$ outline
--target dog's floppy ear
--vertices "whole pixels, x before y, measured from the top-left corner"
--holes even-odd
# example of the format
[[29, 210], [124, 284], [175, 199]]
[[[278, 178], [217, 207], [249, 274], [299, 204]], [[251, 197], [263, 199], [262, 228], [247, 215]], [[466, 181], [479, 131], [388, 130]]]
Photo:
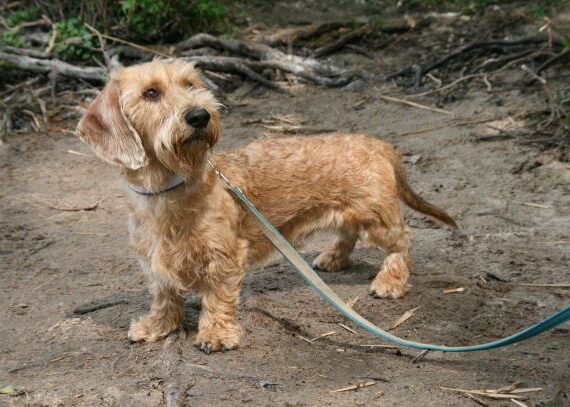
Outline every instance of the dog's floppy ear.
[[111, 163], [119, 164], [130, 169], [137, 169], [147, 165], [147, 158], [139, 135], [129, 122], [122, 109], [119, 97], [119, 87], [116, 80], [111, 80], [91, 104], [78, 124], [77, 131], [80, 138], [90, 146], [99, 157]]

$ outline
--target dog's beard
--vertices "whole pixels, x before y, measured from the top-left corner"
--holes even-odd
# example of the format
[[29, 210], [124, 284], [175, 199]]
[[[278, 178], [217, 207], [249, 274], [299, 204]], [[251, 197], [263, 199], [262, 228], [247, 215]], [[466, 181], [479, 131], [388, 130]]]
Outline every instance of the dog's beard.
[[182, 176], [193, 173], [202, 168], [204, 162], [207, 155], [216, 143], [218, 135], [215, 123], [211, 121], [205, 129], [197, 130], [191, 128], [181, 121], [176, 117], [170, 117], [163, 125], [155, 141], [154, 149], [159, 160], [168, 168], [174, 172]]

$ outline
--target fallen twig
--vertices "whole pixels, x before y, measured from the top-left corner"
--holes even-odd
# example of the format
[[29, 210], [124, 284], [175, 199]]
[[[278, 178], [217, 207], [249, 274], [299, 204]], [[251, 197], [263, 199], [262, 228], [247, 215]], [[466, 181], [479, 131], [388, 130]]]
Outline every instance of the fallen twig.
[[549, 209], [552, 207], [544, 204], [541, 204], [529, 202], [527, 202], [513, 201], [513, 202], [526, 206], [538, 208], [543, 209]]
[[358, 296], [353, 299], [347, 302], [347, 305], [349, 309], [352, 309], [357, 302], [359, 301], [360, 297], [361, 296]]
[[100, 203], [100, 201], [98, 201], [93, 204], [84, 206], [70, 207], [64, 207], [56, 205], [47, 205], [52, 209], [62, 211], [72, 212], [85, 211], [91, 211], [96, 209]]
[[458, 293], [465, 291], [465, 288], [463, 287], [459, 287], [457, 288], [451, 288], [443, 289], [443, 293], [445, 294]]
[[337, 51], [347, 45], [348, 43], [367, 35], [371, 32], [371, 27], [368, 25], [364, 25], [361, 27], [356, 29], [341, 37], [332, 43], [319, 48], [315, 52], [315, 57], [320, 57], [328, 55]]
[[484, 402], [483, 400], [469, 393], [464, 393], [464, 397], [465, 396], [469, 398], [478, 404], [484, 407], [489, 407], [489, 404]]
[[492, 389], [484, 390], [478, 389], [470, 390], [454, 388], [441, 387], [442, 389], [461, 393], [466, 394], [483, 396], [488, 398], [495, 399], [506, 399], [510, 400], [515, 399], [524, 399], [524, 397], [519, 395], [521, 394], [533, 392], [538, 392], [543, 390], [543, 388], [518, 388], [518, 383], [501, 388], [497, 389]]
[[102, 81], [103, 77], [106, 73], [106, 69], [95, 67], [80, 67], [55, 59], [42, 59], [19, 55], [12, 54], [0, 51], [0, 59], [11, 63], [22, 69], [38, 72], [45, 72], [43, 73], [55, 72], [62, 75], [76, 78]]
[[429, 106], [421, 104], [407, 100], [383, 95], [380, 95], [379, 98], [386, 101], [393, 102], [409, 106], [440, 113], [453, 116], [455, 114], [450, 111]]
[[339, 326], [340, 326], [344, 329], [354, 334], [358, 333], [357, 332], [351, 328], [344, 324], [340, 323], [339, 322]]
[[91, 155], [86, 154], [73, 150], [70, 149], [66, 151], [69, 153], [75, 155], [88, 157]]
[[320, 335], [312, 339], [307, 338], [301, 335], [297, 334], [295, 336], [304, 341], [310, 344], [312, 344], [316, 341], [322, 338], [336, 334], [336, 331], [332, 331]]
[[521, 285], [526, 286], [535, 287], [554, 288], [570, 288], [570, 284], [563, 283], [557, 284], [559, 283], [551, 283], [553, 284], [545, 283], [521, 283]]
[[546, 79], [535, 73], [526, 65], [524, 63], [521, 67], [521, 69], [528, 73], [531, 77], [540, 82], [547, 97], [550, 111], [550, 116], [547, 122], [540, 127], [545, 128], [552, 124], [560, 121], [565, 115], [560, 108], [556, 97], [552, 91], [549, 87]]
[[200, 68], [217, 72], [238, 73], [271, 89], [281, 92], [286, 92], [283, 88], [254, 71], [250, 66], [255, 62], [242, 58], [215, 56], [197, 56], [193, 57], [185, 57], [181, 59], [196, 62]]
[[398, 136], [403, 136], [419, 134], [439, 130], [449, 128], [453, 128], [465, 126], [470, 126], [478, 124], [500, 120], [500, 118], [495, 117], [493, 118], [487, 118], [475, 120], [469, 120], [456, 123], [451, 123], [447, 125], [440, 126], [436, 126], [424, 128], [416, 129], [396, 134]]
[[330, 391], [331, 394], [344, 392], [356, 390], [374, 385], [378, 382], [374, 381], [368, 381], [368, 382], [351, 385]]
[[405, 322], [415, 314], [415, 312], [421, 307], [416, 307], [405, 312], [389, 329], [392, 330], [396, 328]]
[[[418, 85], [421, 78], [430, 72], [440, 67], [459, 56], [472, 50], [480, 48], [487, 49], [499, 46], [504, 47], [509, 47], [532, 44], [536, 45], [544, 43], [549, 40], [546, 38], [528, 37], [517, 40], [505, 41], [475, 41], [451, 52], [432, 63], [420, 68], [416, 76], [416, 85]], [[388, 79], [389, 79], [409, 73], [412, 69], [406, 68], [398, 72], [389, 76]], [[556, 41], [556, 45], [560, 45], [560, 43]]]
[[105, 34], [101, 33], [89, 24], [85, 23], [84, 24], [89, 30], [93, 32], [97, 35], [109, 40], [127, 45], [140, 50], [158, 55], [167, 58], [172, 57], [172, 55], [161, 52], [151, 48], [134, 43], [120, 38]]
[[337, 22], [332, 23], [312, 24], [304, 26], [280, 29], [269, 35], [261, 36], [261, 41], [269, 45], [286, 44], [292, 44], [299, 40], [306, 40], [323, 34], [332, 31], [342, 28], [350, 24], [351, 23]]
[[413, 358], [411, 362], [414, 364], [419, 362], [432, 350], [428, 349], [425, 349]]
[[312, 339], [310, 339], [310, 342], [313, 343], [318, 340], [322, 338], [336, 334], [336, 331], [331, 331], [326, 333], [325, 333], [318, 336]]

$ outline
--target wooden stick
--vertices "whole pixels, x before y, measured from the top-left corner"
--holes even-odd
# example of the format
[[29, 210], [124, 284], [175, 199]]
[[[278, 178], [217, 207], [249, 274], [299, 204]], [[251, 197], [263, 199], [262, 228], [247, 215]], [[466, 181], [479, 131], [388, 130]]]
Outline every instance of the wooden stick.
[[322, 338], [336, 334], [336, 331], [332, 331], [325, 333], [318, 336], [310, 340], [310, 343], [313, 343], [318, 340]]
[[459, 287], [457, 288], [451, 288], [443, 289], [443, 293], [446, 294], [457, 293], [465, 291], [465, 288], [463, 287]]
[[66, 76], [84, 79], [102, 81], [106, 70], [98, 67], [78, 67], [56, 59], [42, 59], [19, 55], [12, 54], [0, 51], [0, 59], [11, 63], [22, 69], [39, 72], [43, 72], [47, 73], [52, 72]]
[[499, 393], [489, 393], [488, 391], [480, 390], [468, 390], [452, 388], [441, 387], [442, 389], [461, 393], [466, 394], [478, 395], [494, 399], [525, 399], [521, 396], [511, 394]]
[[375, 381], [368, 381], [368, 382], [351, 385], [345, 387], [330, 391], [331, 394], [349, 391], [356, 390], [374, 385], [378, 382]]
[[444, 114], [453, 116], [454, 114], [453, 112], [446, 110], [432, 107], [414, 102], [408, 100], [382, 95], [380, 95], [379, 98], [386, 101], [402, 104], [408, 106], [431, 111]]
[[93, 27], [87, 23], [83, 23], [89, 30], [93, 32], [97, 35], [99, 35], [104, 38], [116, 42], [131, 46], [132, 47], [144, 51], [169, 58], [173, 56], [156, 50], [151, 48], [140, 45], [123, 39], [109, 35], [101, 33]]
[[85, 206], [79, 207], [64, 207], [56, 205], [49, 205], [48, 204], [49, 208], [61, 211], [73, 212], [84, 211], [91, 211], [96, 209], [100, 203], [100, 201], [98, 201], [93, 204]]
[[360, 296], [358, 296], [353, 299], [347, 302], [348, 308], [352, 309], [356, 303], [360, 298]]
[[421, 307], [416, 307], [414, 308], [409, 310], [404, 313], [390, 328], [391, 330], [396, 328], [405, 322], [415, 314], [415, 312]]
[[516, 388], [510, 391], [510, 393], [515, 394], [543, 391], [543, 388], [536, 387], [534, 388]]
[[551, 206], [529, 202], [521, 202], [515, 201], [513, 202], [518, 203], [522, 205], [532, 207], [544, 209], [550, 209], [551, 207]]
[[520, 284], [524, 286], [538, 287], [542, 287], [561, 288], [570, 288], [570, 284], [543, 284], [525, 283]]
[[484, 401], [477, 397], [469, 393], [463, 393], [464, 395], [465, 396], [476, 402], [478, 404], [484, 407], [489, 407], [489, 404], [484, 402]]
[[350, 42], [360, 38], [367, 35], [371, 32], [371, 28], [368, 24], [356, 29], [341, 37], [332, 43], [319, 48], [315, 52], [315, 57], [320, 57], [328, 55], [342, 48]]
[[73, 150], [70, 149], [66, 151], [68, 152], [68, 153], [76, 155], [81, 156], [89, 157], [91, 155], [86, 154]]
[[298, 334], [296, 335], [295, 336], [304, 341], [310, 344], [312, 344], [316, 341], [322, 338], [336, 334], [336, 331], [332, 331], [320, 335], [312, 339], [307, 338]]
[[357, 332], [351, 328], [344, 324], [340, 323], [339, 322], [339, 326], [340, 326], [346, 330], [354, 334], [358, 333]]

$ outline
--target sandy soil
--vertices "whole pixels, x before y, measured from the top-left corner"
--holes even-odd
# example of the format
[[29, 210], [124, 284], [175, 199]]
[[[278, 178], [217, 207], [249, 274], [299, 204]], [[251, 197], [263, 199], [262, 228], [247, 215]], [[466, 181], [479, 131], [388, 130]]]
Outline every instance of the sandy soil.
[[[570, 337], [567, 324], [533, 340], [502, 349], [472, 354], [430, 354], [418, 363], [411, 363], [418, 352], [361, 346], [382, 343], [362, 331], [348, 332], [339, 323], [353, 327], [313, 293], [283, 260], [251, 271], [245, 281], [239, 315], [246, 333], [241, 347], [235, 351], [207, 356], [192, 346], [200, 307], [195, 297], [186, 301], [186, 316], [181, 330], [161, 343], [132, 345], [125, 337], [130, 320], [144, 313], [150, 301], [143, 275], [128, 247], [124, 195], [116, 170], [94, 158], [87, 147], [69, 134], [22, 134], [8, 138], [0, 150], [0, 384], [21, 387], [26, 393], [16, 397], [0, 396], [0, 405], [158, 406], [177, 391], [181, 404], [195, 406], [266, 405], [293, 406], [332, 405], [441, 406], [476, 405], [474, 401], [442, 388], [497, 388], [517, 382], [544, 390], [526, 395], [528, 406], [568, 406], [570, 394]], [[416, 314], [393, 332], [406, 338], [450, 345], [476, 343], [502, 337], [533, 323], [568, 304], [568, 289], [525, 286], [532, 283], [567, 283], [570, 252], [570, 167], [535, 147], [523, 145], [516, 138], [486, 137], [497, 134], [485, 124], [455, 126], [473, 119], [498, 118], [495, 126], [506, 123], [503, 119], [543, 102], [534, 90], [495, 93], [473, 90], [458, 101], [445, 106], [454, 116], [399, 106], [377, 98], [382, 93], [396, 94], [396, 87], [373, 83], [360, 91], [307, 87], [290, 96], [261, 91], [230, 104], [224, 116], [221, 149], [235, 148], [262, 137], [277, 137], [257, 122], [273, 115], [300, 114], [307, 129], [370, 133], [393, 143], [403, 152], [414, 190], [453, 213], [466, 237], [461, 238], [417, 213], [405, 212], [415, 236], [412, 288], [406, 297], [397, 301], [372, 299], [365, 293], [384, 256], [378, 249], [357, 247], [349, 270], [322, 276], [345, 299], [359, 298], [354, 309], [383, 327], [389, 327], [406, 311], [419, 306]], [[341, 56], [336, 60], [358, 65], [374, 73], [387, 73], [398, 61], [398, 50], [391, 50], [371, 60], [361, 56]], [[308, 259], [313, 259], [329, 238], [319, 235], [302, 250]], [[371, 381], [377, 384], [356, 391], [329, 393], [336, 388]], [[297, 336], [313, 338], [335, 330], [335, 334], [308, 344]], [[61, 208], [89, 207], [98, 202], [96, 210], [69, 212]], [[443, 288], [465, 287], [462, 293], [443, 294]], [[399, 134], [432, 127], [441, 128], [409, 136]], [[488, 401], [490, 406], [515, 406], [511, 401]]]

